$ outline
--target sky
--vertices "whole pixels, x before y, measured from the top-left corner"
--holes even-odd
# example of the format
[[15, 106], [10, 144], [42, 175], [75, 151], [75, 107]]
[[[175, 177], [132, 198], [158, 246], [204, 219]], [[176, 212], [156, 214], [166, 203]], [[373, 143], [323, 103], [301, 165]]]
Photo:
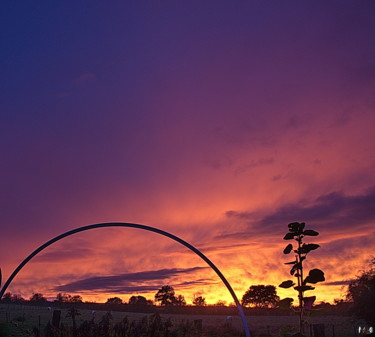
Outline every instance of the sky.
[[[2, 2], [0, 14], [0, 156], [1, 164], [0, 187], [0, 264], [4, 281], [27, 255], [51, 238], [78, 227], [98, 223], [116, 222], [137, 223], [158, 228], [176, 235], [200, 250], [221, 270], [240, 299], [251, 285], [265, 284], [276, 285], [290, 278], [287, 262], [291, 259], [282, 252], [287, 243], [283, 238], [291, 221], [306, 222], [306, 227], [321, 234], [306, 241], [321, 245], [305, 261], [305, 269], [320, 268], [325, 272], [326, 281], [316, 286], [317, 301], [331, 301], [345, 296], [346, 286], [366, 265], [375, 252], [375, 42], [374, 1], [201, 1], [15, 1], [6, 1]], [[50, 246], [29, 262], [7, 289], [28, 299], [34, 291], [51, 298], [59, 292], [81, 295], [84, 300], [103, 301], [114, 295], [126, 300], [132, 295], [142, 295], [150, 300], [162, 285], [170, 285], [190, 303], [195, 295], [203, 295], [208, 303], [233, 300], [222, 282], [203, 260], [183, 246], [165, 237], [138, 229], [124, 228], [101, 228], [73, 235]], [[277, 288], [278, 295], [296, 297], [295, 291]]]

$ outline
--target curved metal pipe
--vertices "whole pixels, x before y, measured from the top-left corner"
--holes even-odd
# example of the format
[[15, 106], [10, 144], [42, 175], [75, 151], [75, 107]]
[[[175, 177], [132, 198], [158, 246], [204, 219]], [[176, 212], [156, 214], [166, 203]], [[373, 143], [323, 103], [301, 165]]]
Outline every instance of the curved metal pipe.
[[68, 236], [81, 232], [97, 228], [116, 227], [122, 227], [135, 228], [152, 232], [165, 236], [183, 245], [192, 251], [204, 260], [216, 273], [218, 275], [229, 291], [236, 305], [243, 324], [245, 335], [246, 337], [250, 337], [250, 333], [246, 318], [242, 307], [234, 291], [229, 283], [221, 272], [205, 255], [192, 245], [180, 238], [168, 232], [149, 226], [131, 223], [112, 222], [114, 223], [104, 223], [88, 225], [74, 229], [57, 236], [54, 238], [48, 241], [35, 250], [21, 262], [17, 268], [13, 272], [4, 284], [4, 285], [0, 291], [0, 301], [6, 290], [14, 278], [18, 273], [33, 257], [52, 244]]

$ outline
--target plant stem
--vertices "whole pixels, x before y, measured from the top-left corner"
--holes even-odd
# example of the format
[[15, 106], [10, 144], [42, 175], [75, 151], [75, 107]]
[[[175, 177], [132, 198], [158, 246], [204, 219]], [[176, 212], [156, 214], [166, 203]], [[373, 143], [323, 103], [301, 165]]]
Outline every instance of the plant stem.
[[[297, 278], [298, 282], [298, 286], [301, 287], [303, 286], [303, 273], [302, 260], [300, 251], [302, 239], [301, 235], [298, 235], [298, 240], [297, 238], [298, 243], [297, 258], [297, 263], [299, 263], [300, 267], [298, 271], [298, 275]], [[303, 291], [300, 287], [298, 292], [299, 294], [299, 332], [302, 333], [303, 312]]]

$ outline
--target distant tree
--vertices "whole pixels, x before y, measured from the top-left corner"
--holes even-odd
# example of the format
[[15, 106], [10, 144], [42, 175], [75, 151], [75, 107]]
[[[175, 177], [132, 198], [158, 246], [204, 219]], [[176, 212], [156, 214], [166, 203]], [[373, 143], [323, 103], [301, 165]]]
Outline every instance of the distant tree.
[[75, 296], [71, 296], [69, 299], [69, 303], [82, 303], [83, 301], [82, 297], [79, 295], [73, 295]]
[[149, 305], [149, 301], [143, 296], [139, 295], [137, 296], [131, 296], [128, 303], [131, 305]]
[[321, 301], [318, 305], [317, 303], [317, 307], [322, 308], [326, 308], [330, 309], [334, 306], [331, 303], [323, 301]]
[[56, 299], [55, 302], [66, 303], [82, 303], [83, 301], [82, 297], [80, 295], [76, 295], [72, 296], [68, 294], [59, 293], [56, 295]]
[[218, 300], [215, 304], [215, 306], [222, 307], [226, 306], [226, 302], [222, 300]]
[[21, 295], [13, 294], [11, 298], [11, 301], [15, 303], [20, 303], [25, 301], [25, 300]]
[[352, 308], [353, 313], [359, 318], [363, 319], [371, 326], [375, 327], [375, 312], [374, 308], [375, 300], [375, 258], [372, 258], [370, 262], [369, 267], [367, 270], [362, 271], [360, 275], [354, 280], [350, 282], [346, 296], [349, 301], [353, 303]]
[[55, 302], [61, 302], [59, 303], [67, 302], [68, 296], [67, 294], [59, 293], [56, 295], [56, 299]]
[[175, 299], [174, 305], [179, 306], [186, 306], [186, 301], [183, 295], [178, 295]]
[[271, 285], [253, 285], [246, 291], [242, 298], [242, 305], [245, 306], [253, 305], [259, 308], [268, 308], [275, 307], [280, 298], [277, 295], [275, 286]]
[[42, 303], [47, 301], [47, 299], [40, 293], [34, 293], [30, 298], [30, 302], [35, 302]]
[[204, 297], [200, 296], [198, 296], [194, 295], [193, 302], [192, 300], [193, 305], [198, 306], [204, 306], [206, 305], [206, 301]]
[[162, 306], [174, 305], [176, 301], [175, 292], [172, 286], [167, 285], [165, 286], [164, 286], [160, 289], [158, 291], [155, 295], [155, 302], [159, 302]]
[[12, 300], [12, 294], [9, 292], [8, 292], [4, 294], [1, 300], [3, 302], [10, 303]]
[[106, 303], [109, 304], [122, 304], [123, 302], [123, 300], [121, 298], [117, 297], [111, 297], [113, 298], [108, 298]]

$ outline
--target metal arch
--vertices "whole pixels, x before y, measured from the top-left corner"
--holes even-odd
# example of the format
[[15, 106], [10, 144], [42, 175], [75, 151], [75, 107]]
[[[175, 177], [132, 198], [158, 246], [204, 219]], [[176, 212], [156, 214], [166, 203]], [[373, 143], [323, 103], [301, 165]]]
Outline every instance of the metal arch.
[[246, 318], [242, 307], [234, 291], [229, 283], [221, 272], [205, 255], [192, 245], [180, 238], [170, 233], [150, 226], [132, 223], [112, 222], [114, 223], [102, 223], [89, 225], [77, 228], [59, 235], [43, 244], [24, 259], [9, 277], [0, 291], [0, 301], [6, 290], [14, 278], [18, 273], [33, 257], [52, 244], [70, 235], [97, 228], [114, 227], [124, 227], [141, 229], [163, 235], [180, 243], [192, 251], [204, 260], [216, 273], [218, 275], [229, 291], [235, 302], [241, 318], [245, 334], [246, 337], [250, 337], [250, 333]]

